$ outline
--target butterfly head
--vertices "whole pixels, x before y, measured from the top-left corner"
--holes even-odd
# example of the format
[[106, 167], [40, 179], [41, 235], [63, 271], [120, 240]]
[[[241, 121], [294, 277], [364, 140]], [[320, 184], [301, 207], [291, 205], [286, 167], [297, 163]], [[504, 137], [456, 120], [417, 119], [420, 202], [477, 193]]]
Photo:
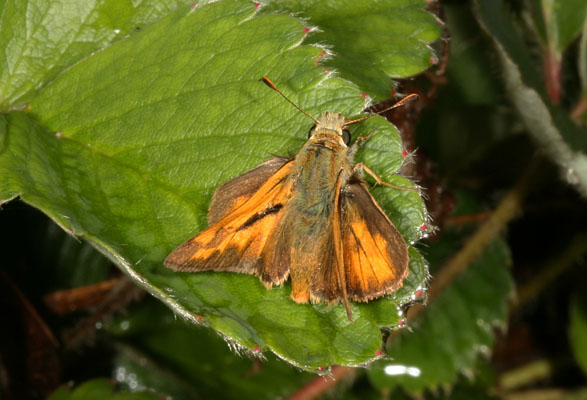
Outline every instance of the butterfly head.
[[326, 136], [338, 138], [347, 146], [350, 142], [350, 133], [345, 127], [349, 125], [364, 121], [376, 115], [400, 106], [418, 97], [416, 94], [411, 94], [405, 97], [393, 105], [389, 107], [371, 114], [355, 119], [348, 119], [339, 113], [324, 112], [319, 119], [317, 119], [301, 108], [282, 93], [269, 78], [263, 76], [260, 80], [283, 97], [287, 101], [297, 109], [315, 122], [315, 125], [310, 129], [309, 138], [318, 138], [318, 136]]
[[350, 132], [345, 127], [348, 120], [340, 113], [325, 112], [316, 122], [316, 124], [309, 130], [309, 138], [322, 136], [331, 137], [339, 137], [346, 146], [350, 143]]

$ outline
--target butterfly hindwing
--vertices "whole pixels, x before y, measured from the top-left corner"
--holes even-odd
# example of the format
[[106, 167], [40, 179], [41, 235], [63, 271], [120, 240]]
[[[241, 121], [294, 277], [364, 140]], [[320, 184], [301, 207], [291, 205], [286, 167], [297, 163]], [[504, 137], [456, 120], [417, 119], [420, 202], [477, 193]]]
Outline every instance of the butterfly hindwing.
[[331, 223], [328, 214], [317, 217], [323, 219], [323, 223], [314, 223], [314, 230], [309, 234], [292, 236], [290, 259], [290, 271], [292, 286], [291, 297], [298, 303], [316, 302], [323, 300], [333, 300], [338, 298], [338, 286], [336, 276], [332, 274], [336, 265], [335, 260]]
[[339, 171], [334, 189], [333, 200], [332, 207], [325, 207], [324, 210], [329, 210], [326, 218], [329, 222], [325, 224], [326, 228], [322, 233], [323, 239], [320, 250], [317, 253], [320, 257], [317, 265], [313, 266], [313, 270], [311, 282], [309, 286], [309, 296], [312, 301], [316, 301], [325, 300], [330, 302], [342, 299], [344, 302], [349, 314], [349, 319], [352, 319], [348, 302], [348, 297], [344, 289], [346, 287], [344, 278], [342, 240], [341, 212], [339, 212], [341, 195], [344, 180], [342, 171]]
[[342, 241], [346, 285], [349, 298], [355, 301], [367, 301], [390, 293], [401, 286], [403, 279], [407, 276], [409, 259], [407, 245], [398, 231], [368, 191], [363, 181], [355, 181], [346, 185], [341, 201]]

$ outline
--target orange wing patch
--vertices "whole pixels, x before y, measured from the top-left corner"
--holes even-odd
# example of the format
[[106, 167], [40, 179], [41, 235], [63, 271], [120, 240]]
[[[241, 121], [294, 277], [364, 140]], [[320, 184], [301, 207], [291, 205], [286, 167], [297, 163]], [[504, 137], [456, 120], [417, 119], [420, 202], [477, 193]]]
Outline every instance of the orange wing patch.
[[287, 163], [292, 160], [281, 157], [275, 157], [261, 164], [255, 168], [243, 174], [238, 176], [218, 187], [215, 191], [210, 204], [208, 216], [208, 222], [210, 226], [215, 224], [241, 206], [255, 194], [268, 179]]
[[407, 245], [397, 230], [370, 194], [363, 183], [353, 183], [347, 186], [347, 195], [343, 197], [342, 212], [342, 231], [344, 267], [348, 297], [355, 301], [368, 301], [392, 292], [401, 286], [403, 279], [407, 276], [409, 259]]
[[219, 221], [195, 237], [185, 242], [167, 257], [165, 261], [166, 266], [178, 271], [204, 271], [208, 270], [223, 271], [228, 271], [251, 274], [256, 273], [262, 268], [263, 260], [262, 255], [269, 239], [269, 234], [274, 230], [282, 216], [280, 209], [290, 200], [292, 189], [292, 181], [288, 179], [293, 163], [289, 161], [279, 169], [247, 200]]

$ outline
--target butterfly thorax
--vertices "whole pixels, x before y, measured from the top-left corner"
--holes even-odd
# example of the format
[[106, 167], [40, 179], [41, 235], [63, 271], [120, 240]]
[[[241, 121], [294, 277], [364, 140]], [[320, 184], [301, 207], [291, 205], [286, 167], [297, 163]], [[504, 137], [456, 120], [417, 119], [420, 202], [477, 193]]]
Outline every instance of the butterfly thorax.
[[342, 129], [346, 120], [341, 114], [327, 113], [323, 114], [313, 131], [310, 138], [296, 156], [291, 177], [295, 179], [294, 188], [294, 194], [289, 205], [296, 210], [296, 230], [300, 236], [304, 237], [316, 235], [318, 230], [329, 230], [335, 193], [335, 188], [338, 175], [342, 173], [342, 178], [345, 182], [353, 172], [347, 158], [348, 149], [342, 138]]

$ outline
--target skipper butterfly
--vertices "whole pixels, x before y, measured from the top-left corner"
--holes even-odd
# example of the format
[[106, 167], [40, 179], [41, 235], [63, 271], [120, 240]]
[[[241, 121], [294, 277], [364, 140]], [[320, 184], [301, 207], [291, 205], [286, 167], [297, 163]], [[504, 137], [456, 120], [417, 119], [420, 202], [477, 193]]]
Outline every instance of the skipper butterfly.
[[[164, 265], [176, 271], [194, 272], [205, 271], [225, 271], [257, 275], [268, 289], [291, 278], [291, 298], [298, 303], [326, 301], [330, 303], [342, 300], [346, 308], [348, 319], [353, 320], [349, 300], [364, 302], [386, 295], [398, 289], [408, 274], [408, 248], [404, 239], [367, 189], [363, 175], [366, 171], [380, 184], [405, 190], [414, 190], [383, 182], [363, 163], [354, 164], [354, 157], [360, 143], [372, 136], [359, 137], [351, 144], [348, 126], [369, 119], [373, 114], [351, 121], [339, 113], [324, 112], [318, 120], [291, 102], [267, 77], [260, 79], [315, 122], [308, 139], [294, 159], [279, 157], [273, 158], [218, 187], [213, 196], [208, 215], [209, 228], [182, 244], [166, 258]], [[403, 104], [417, 95], [410, 95], [383, 112]]]

